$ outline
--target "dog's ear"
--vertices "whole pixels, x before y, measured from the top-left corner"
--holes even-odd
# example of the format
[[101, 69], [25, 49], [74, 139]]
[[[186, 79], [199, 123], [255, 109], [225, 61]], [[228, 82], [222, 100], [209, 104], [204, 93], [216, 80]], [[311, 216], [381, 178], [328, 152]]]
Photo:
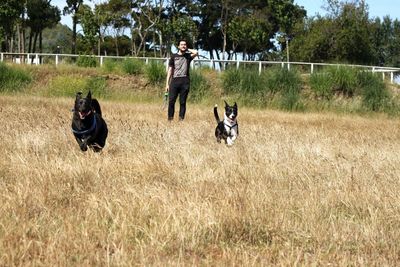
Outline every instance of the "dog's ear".
[[224, 99], [225, 106], [229, 106], [229, 105]]
[[236, 109], [237, 107], [237, 103], [235, 101], [234, 106]]
[[82, 95], [82, 92], [77, 92], [76, 95], [76, 99], [81, 99]]
[[91, 91], [90, 89], [86, 97], [86, 98], [91, 99]]

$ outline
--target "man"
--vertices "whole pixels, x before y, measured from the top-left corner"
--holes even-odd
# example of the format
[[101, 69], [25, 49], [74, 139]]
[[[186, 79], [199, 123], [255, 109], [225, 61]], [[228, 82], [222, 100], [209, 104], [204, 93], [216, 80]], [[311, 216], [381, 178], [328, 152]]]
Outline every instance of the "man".
[[198, 55], [198, 51], [193, 49], [188, 49], [187, 44], [185, 40], [180, 40], [178, 47], [178, 52], [172, 55], [169, 61], [166, 83], [166, 90], [169, 94], [168, 111], [168, 120], [172, 121], [174, 117], [175, 105], [178, 96], [179, 94], [179, 101], [180, 105], [179, 114], [179, 120], [184, 120], [186, 111], [186, 101], [188, 96], [190, 85], [189, 70], [191, 61]]

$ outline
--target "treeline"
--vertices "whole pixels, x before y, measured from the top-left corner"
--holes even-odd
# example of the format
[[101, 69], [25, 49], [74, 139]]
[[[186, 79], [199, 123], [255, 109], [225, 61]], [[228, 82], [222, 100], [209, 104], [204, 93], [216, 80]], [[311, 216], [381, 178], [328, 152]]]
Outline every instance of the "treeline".
[[[156, 56], [164, 57], [169, 55], [171, 46], [179, 39], [184, 38], [193, 46], [208, 52], [208, 57], [212, 59], [233, 59], [240, 58], [250, 60], [287, 60], [289, 56], [291, 61], [334, 62], [393, 66], [400, 67], [400, 22], [389, 17], [379, 18], [369, 18], [368, 7], [364, 0], [341, 1], [333, 0], [325, 0], [327, 15], [307, 16], [306, 10], [291, 0], [120, 0], [97, 1], [94, 5], [88, 0], [65, 0], [65, 7], [61, 10], [51, 4], [51, 0], [1, 0], [0, 5], [0, 38], [2, 51], [25, 52], [36, 52], [36, 40], [39, 39], [39, 52], [44, 52], [81, 53], [108, 55]], [[61, 13], [72, 15], [72, 30], [58, 24]], [[77, 33], [77, 25], [80, 25], [81, 31]]]

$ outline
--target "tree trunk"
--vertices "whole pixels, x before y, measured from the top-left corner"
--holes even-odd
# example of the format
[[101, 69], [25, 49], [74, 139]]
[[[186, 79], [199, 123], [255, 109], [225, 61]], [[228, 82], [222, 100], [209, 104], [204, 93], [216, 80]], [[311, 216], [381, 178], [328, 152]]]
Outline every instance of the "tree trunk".
[[[42, 53], [42, 30], [40, 30], [39, 35], [39, 53]], [[39, 59], [39, 63], [42, 64], [42, 58], [40, 55]]]
[[76, 30], [77, 26], [77, 19], [76, 12], [75, 12], [72, 18], [73, 18], [73, 23], [72, 27], [73, 25], [72, 34], [72, 41], [71, 54], [76, 54], [76, 44], [77, 34]]

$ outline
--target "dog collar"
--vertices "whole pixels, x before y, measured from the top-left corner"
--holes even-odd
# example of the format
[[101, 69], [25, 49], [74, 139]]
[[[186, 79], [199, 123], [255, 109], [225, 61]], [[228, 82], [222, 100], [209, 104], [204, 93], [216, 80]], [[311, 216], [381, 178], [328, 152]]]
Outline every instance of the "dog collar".
[[93, 118], [92, 126], [88, 129], [81, 131], [80, 131], [73, 129], [73, 126], [71, 129], [74, 134], [81, 135], [87, 134], [92, 132], [96, 127], [96, 119], [94, 115]]
[[224, 124], [224, 125], [231, 129], [235, 127], [236, 125], [237, 127], [237, 123], [236, 123], [233, 125], [232, 126], [225, 123]]

